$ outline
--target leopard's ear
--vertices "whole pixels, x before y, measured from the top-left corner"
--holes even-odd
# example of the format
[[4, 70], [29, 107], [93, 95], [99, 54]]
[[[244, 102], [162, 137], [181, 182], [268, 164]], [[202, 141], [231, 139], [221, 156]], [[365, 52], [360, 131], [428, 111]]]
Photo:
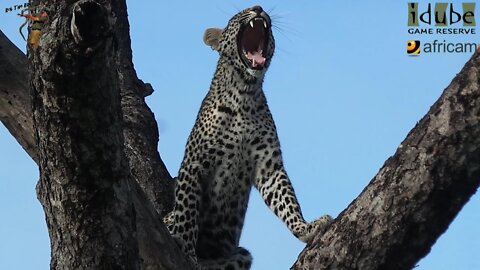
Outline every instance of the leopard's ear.
[[219, 43], [221, 38], [223, 29], [217, 28], [209, 28], [205, 30], [205, 32], [203, 38], [204, 43], [209, 46], [213, 49], [218, 51], [219, 47]]

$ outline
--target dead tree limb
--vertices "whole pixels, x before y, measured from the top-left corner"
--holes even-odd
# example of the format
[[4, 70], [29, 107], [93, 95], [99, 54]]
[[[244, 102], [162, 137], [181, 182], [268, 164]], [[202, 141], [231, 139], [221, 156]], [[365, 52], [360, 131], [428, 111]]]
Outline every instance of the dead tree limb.
[[27, 69], [27, 60], [24, 54], [14, 45], [7, 38], [0, 30], [0, 120], [23, 148], [33, 160], [38, 161], [33, 129], [33, 121], [31, 107]]

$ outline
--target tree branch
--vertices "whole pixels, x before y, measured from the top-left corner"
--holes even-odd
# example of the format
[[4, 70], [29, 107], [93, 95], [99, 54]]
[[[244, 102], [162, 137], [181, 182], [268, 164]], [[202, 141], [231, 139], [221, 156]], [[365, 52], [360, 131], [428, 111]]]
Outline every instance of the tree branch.
[[133, 65], [126, 1], [113, 1], [112, 5], [117, 18], [115, 28], [116, 43], [119, 45], [115, 55], [116, 67], [123, 67], [117, 69], [121, 96], [121, 104], [123, 116], [123, 133], [125, 141], [125, 150], [130, 166], [131, 172], [133, 176], [142, 188], [148, 198], [153, 204], [154, 208], [163, 216], [173, 209], [174, 196], [172, 179], [159, 155], [158, 148], [158, 143], [159, 137], [157, 123], [152, 112], [145, 102], [145, 97], [153, 93], [151, 85], [139, 80]]
[[480, 184], [480, 56], [477, 51], [430, 110], [409, 134], [399, 147], [394, 155], [388, 159], [375, 177], [356, 199], [339, 216], [325, 234], [317, 237], [302, 251], [292, 269], [363, 269], [412, 269], [419, 260], [428, 253], [438, 237], [444, 232], [464, 205], [475, 192]]
[[33, 122], [31, 108], [31, 103], [28, 89], [27, 60], [25, 56], [0, 30], [0, 120], [33, 160], [38, 163], [37, 151], [33, 134]]

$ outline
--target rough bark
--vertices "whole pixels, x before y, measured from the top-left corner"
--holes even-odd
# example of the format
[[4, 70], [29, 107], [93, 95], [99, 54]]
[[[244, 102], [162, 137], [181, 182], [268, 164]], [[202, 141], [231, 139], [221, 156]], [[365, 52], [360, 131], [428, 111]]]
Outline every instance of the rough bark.
[[115, 70], [113, 39], [111, 35], [103, 36], [103, 31], [111, 28], [110, 22], [109, 5], [103, 7], [92, 2], [86, 2], [73, 7], [77, 19], [71, 21], [78, 31], [77, 40], [70, 39], [70, 17], [59, 15], [73, 9], [64, 2], [49, 10], [52, 22], [44, 25], [41, 47], [29, 52], [34, 124], [38, 148], [40, 180], [36, 190], [45, 212], [51, 243], [52, 252], [51, 269], [140, 269], [138, 250], [136, 242], [135, 214], [129, 185], [130, 177], [124, 152], [121, 122], [120, 95], [118, 89], [118, 80]]
[[[50, 22], [55, 21], [53, 29], [44, 29], [43, 46], [46, 50], [31, 54], [39, 60], [33, 69], [40, 84], [57, 82], [48, 89], [41, 84], [37, 90], [47, 92], [44, 99], [39, 99], [39, 108], [47, 107], [42, 102], [51, 103], [57, 101], [56, 107], [44, 114], [41, 122], [56, 123], [47, 128], [53, 128], [62, 120], [57, 128], [64, 126], [64, 133], [59, 132], [50, 137], [44, 136], [41, 126], [40, 133], [45, 141], [59, 141], [58, 145], [53, 144], [51, 149], [43, 149], [53, 152], [49, 162], [50, 169], [65, 178], [62, 169], [84, 166], [93, 174], [92, 164], [98, 168], [112, 168], [119, 176], [107, 175], [115, 179], [91, 178], [87, 176], [80, 180], [78, 175], [67, 175], [76, 178], [73, 182], [85, 180], [83, 184], [73, 187], [66, 185], [59, 187], [53, 182], [40, 181], [36, 191], [45, 207], [52, 243], [52, 269], [77, 268], [79, 256], [68, 256], [68, 252], [81, 252], [69, 248], [69, 242], [56, 238], [55, 230], [78, 236], [72, 240], [78, 246], [88, 244], [91, 248], [86, 248], [97, 259], [94, 263], [100, 263], [101, 252], [92, 247], [103, 247], [110, 250], [104, 254], [110, 261], [128, 268], [139, 265], [143, 269], [190, 269], [189, 265], [172, 241], [161, 221], [161, 214], [172, 208], [173, 186], [170, 177], [157, 152], [158, 132], [153, 115], [144, 101], [144, 97], [153, 91], [150, 86], [140, 82], [133, 69], [125, 1], [115, 1], [111, 3], [113, 12], [117, 17], [115, 27], [105, 35], [93, 36], [92, 44], [86, 41], [81, 44], [67, 43], [72, 38], [68, 34], [71, 5], [62, 4], [50, 9]], [[46, 158], [38, 159], [34, 137], [25, 57], [0, 31], [0, 114], [1, 120], [33, 159], [39, 164]], [[116, 192], [114, 197], [103, 196], [105, 209], [100, 204], [87, 215], [78, 217], [77, 223], [85, 224], [85, 219], [110, 211], [109, 215], [123, 218], [115, 222], [107, 216], [104, 226], [101, 219], [88, 226], [89, 232], [74, 230], [70, 227], [75, 225], [75, 220], [57, 224], [56, 218], [64, 221], [66, 214], [74, 219], [76, 209], [65, 207], [60, 211], [54, 211], [49, 197], [66, 190], [74, 195], [66, 199], [91, 201], [91, 198], [82, 198], [81, 191]], [[59, 168], [59, 163], [52, 166], [57, 158], [63, 160], [62, 153], [68, 146], [65, 141], [81, 145], [84, 152], [70, 154], [78, 158], [87, 152], [98, 150], [90, 159], [71, 162]], [[118, 241], [120, 236], [130, 238], [136, 236], [141, 259], [129, 258], [130, 266], [114, 255], [123, 256]], [[132, 231], [131, 201], [118, 206], [118, 194], [135, 203], [134, 224]], [[96, 229], [110, 230], [116, 224], [123, 235], [117, 234], [110, 238]], [[115, 112], [119, 107], [114, 100], [120, 89], [123, 123]], [[115, 161], [122, 161], [123, 149], [127, 155], [129, 163], [119, 168], [113, 168]], [[100, 18], [93, 18], [98, 10], [93, 7], [85, 17], [109, 24]], [[127, 251], [135, 253], [138, 246], [127, 242], [123, 244]], [[136, 181], [129, 181], [130, 190], [122, 178], [129, 178], [130, 172]], [[55, 63], [56, 68], [52, 71], [45, 67], [45, 62]], [[109, 76], [110, 83], [96, 81], [100, 76]], [[106, 51], [108, 55], [101, 56], [102, 46], [110, 46], [106, 43], [112, 44]], [[118, 137], [118, 130], [123, 131], [125, 148], [122, 144], [123, 136]], [[96, 98], [104, 99], [114, 103], [97, 102]], [[84, 25], [99, 29], [106, 25]], [[106, 62], [111, 67], [109, 73], [104, 70]], [[87, 48], [101, 44], [86, 54]], [[85, 120], [79, 124], [71, 119], [81, 119]], [[102, 113], [104, 118], [90, 118]], [[121, 213], [123, 207], [127, 207], [127, 214]], [[97, 190], [96, 184], [108, 191]], [[93, 266], [84, 261], [84, 268]], [[89, 135], [99, 135], [95, 140], [84, 141], [95, 138]], [[71, 128], [72, 124], [78, 124], [77, 129]], [[56, 16], [51, 14], [64, 14], [64, 17]], [[96, 232], [98, 237], [88, 237]], [[113, 186], [121, 182], [121, 188]], [[78, 136], [80, 132], [85, 132], [83, 137]]]
[[121, 96], [121, 104], [123, 115], [123, 133], [125, 141], [125, 152], [130, 165], [130, 169], [133, 176], [142, 188], [149, 200], [155, 208], [162, 216], [169, 212], [173, 209], [173, 182], [158, 152], [158, 143], [159, 137], [157, 124], [152, 112], [145, 102], [145, 97], [153, 93], [153, 90], [150, 84], [146, 84], [139, 80], [133, 66], [127, 9], [124, 1], [114, 1], [114, 11], [116, 15], [115, 32], [117, 47], [115, 55], [116, 67], [122, 67], [117, 69]]
[[[123, 117], [123, 128], [125, 143], [125, 150], [132, 174], [145, 192], [157, 211], [163, 215], [173, 209], [173, 181], [158, 153], [158, 127], [152, 112], [145, 102], [145, 97], [154, 92], [150, 84], [146, 84], [138, 78], [133, 66], [130, 44], [129, 26], [126, 8], [124, 1], [113, 1], [113, 9], [116, 14], [115, 33], [116, 50], [114, 55], [119, 87], [121, 94], [121, 102]], [[33, 123], [30, 98], [27, 73], [27, 60], [22, 52], [8, 40], [4, 34], [0, 31], [0, 97], [0, 119], [9, 131], [30, 156], [37, 162], [37, 156], [33, 128]]]
[[366, 269], [412, 269], [419, 260], [428, 253], [438, 237], [446, 230], [457, 214], [477, 189], [480, 183], [480, 57], [477, 52], [467, 63], [463, 69], [445, 90], [442, 95], [401, 144], [394, 155], [387, 160], [379, 172], [357, 198], [343, 211], [324, 235], [316, 237], [301, 253], [292, 269]]
[[[84, 15], [96, 21], [87, 27], [95, 33], [76, 43], [68, 32], [73, 2], [43, 1], [42, 5], [51, 4], [51, 14], [40, 49], [31, 54], [37, 136], [40, 144], [34, 147], [34, 133], [25, 65], [27, 59], [0, 33], [0, 119], [32, 158], [37, 161], [41, 169], [41, 180], [38, 187], [39, 196], [45, 208], [52, 244], [52, 269], [103, 268], [108, 267], [154, 269], [188, 269], [186, 262], [167, 234], [159, 216], [171, 207], [171, 181], [157, 151], [158, 132], [153, 116], [143, 99], [153, 90], [138, 79], [132, 65], [125, 1], [101, 2], [102, 8], [110, 5], [116, 16], [116, 23], [112, 31], [108, 31], [109, 23], [102, 14], [106, 10], [92, 5]], [[476, 54], [447, 89], [428, 114], [419, 123], [362, 193], [336, 220], [323, 236], [317, 237], [300, 255], [293, 269], [410, 269], [429, 249], [478, 187], [480, 179], [479, 102], [478, 76], [479, 60]], [[100, 26], [106, 27], [97, 32]]]

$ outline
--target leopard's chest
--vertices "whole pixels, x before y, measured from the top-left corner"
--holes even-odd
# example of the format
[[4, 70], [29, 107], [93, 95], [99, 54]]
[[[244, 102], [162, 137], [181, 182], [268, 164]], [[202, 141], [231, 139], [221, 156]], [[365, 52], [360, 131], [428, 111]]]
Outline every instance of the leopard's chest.
[[211, 160], [212, 165], [208, 177], [211, 182], [211, 190], [217, 194], [231, 194], [231, 192], [245, 192], [250, 189], [255, 164], [252, 159], [251, 150], [251, 142], [261, 131], [264, 126], [262, 115], [258, 114], [256, 110], [258, 106], [255, 100], [248, 99], [244, 100], [235, 99], [231, 100], [219, 100], [209, 107], [210, 111], [209, 116], [210, 128], [209, 126], [210, 135], [206, 146], [203, 151], [208, 160]]

